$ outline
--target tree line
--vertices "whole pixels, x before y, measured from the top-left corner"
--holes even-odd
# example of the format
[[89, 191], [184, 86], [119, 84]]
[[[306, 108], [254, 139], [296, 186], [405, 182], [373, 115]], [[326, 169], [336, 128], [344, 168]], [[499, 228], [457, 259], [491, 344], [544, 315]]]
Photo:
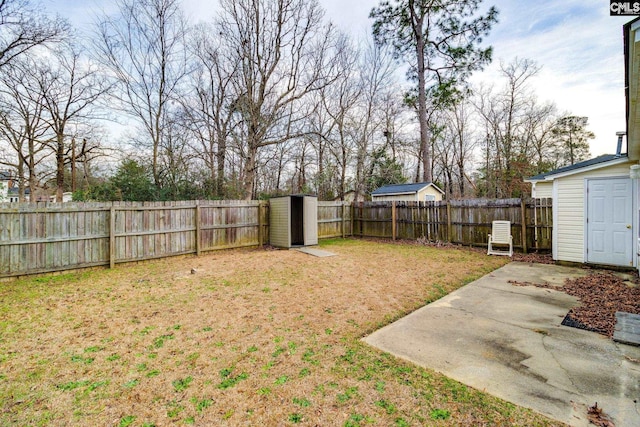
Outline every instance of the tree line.
[[[558, 112], [553, 103], [540, 103], [528, 85], [540, 68], [530, 60], [516, 58], [500, 65], [501, 77], [493, 86], [469, 85], [470, 74], [482, 70], [492, 59], [491, 47], [482, 46], [482, 38], [498, 20], [498, 10], [479, 13], [480, 0], [433, 1], [421, 0], [384, 1], [371, 11], [372, 37], [357, 41], [327, 20], [318, 0], [222, 0], [212, 22], [188, 23], [179, 0], [116, 0], [116, 13], [99, 15], [90, 34], [81, 34], [60, 17], [49, 15], [29, 0], [0, 1], [0, 166], [14, 176], [21, 200], [36, 200], [38, 188], [54, 193], [60, 202], [64, 191], [72, 191], [76, 200], [152, 200], [261, 198], [284, 193], [315, 193], [322, 199], [343, 199], [349, 191], [362, 198], [381, 185], [411, 181], [434, 181], [451, 197], [517, 197], [527, 193], [522, 178], [587, 158], [590, 134], [586, 118]], [[115, 127], [126, 129], [119, 137], [114, 136]]]

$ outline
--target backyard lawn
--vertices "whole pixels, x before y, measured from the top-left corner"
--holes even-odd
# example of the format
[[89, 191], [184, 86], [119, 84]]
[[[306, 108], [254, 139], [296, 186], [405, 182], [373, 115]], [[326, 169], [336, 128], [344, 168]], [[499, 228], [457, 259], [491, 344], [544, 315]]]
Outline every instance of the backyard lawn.
[[225, 425], [401, 426], [426, 425], [556, 425], [548, 419], [381, 352], [359, 341], [363, 336], [508, 262], [504, 257], [489, 257], [474, 251], [350, 240], [322, 241], [321, 248], [339, 255], [321, 259], [294, 251], [261, 249], [233, 250], [119, 266], [112, 270], [100, 269], [0, 282], [0, 425], [104, 426]]

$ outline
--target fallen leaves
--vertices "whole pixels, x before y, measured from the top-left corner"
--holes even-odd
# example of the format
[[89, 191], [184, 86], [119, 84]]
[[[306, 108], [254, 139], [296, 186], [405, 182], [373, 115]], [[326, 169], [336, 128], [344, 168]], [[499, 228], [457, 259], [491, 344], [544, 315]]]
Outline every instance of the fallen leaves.
[[602, 409], [598, 407], [597, 402], [592, 406], [588, 407], [588, 418], [590, 423], [595, 425], [599, 427], [615, 427], [615, 424], [611, 420], [608, 415], [605, 414]]
[[640, 314], [640, 288], [637, 283], [632, 284], [616, 273], [608, 271], [591, 271], [587, 276], [571, 279], [567, 279], [563, 287], [558, 287], [548, 284], [539, 284], [527, 282], [509, 281], [513, 284], [559, 290], [580, 299], [580, 306], [570, 309], [564, 324], [596, 332], [611, 337], [613, 336], [616, 322], [615, 313], [619, 311], [635, 314]]

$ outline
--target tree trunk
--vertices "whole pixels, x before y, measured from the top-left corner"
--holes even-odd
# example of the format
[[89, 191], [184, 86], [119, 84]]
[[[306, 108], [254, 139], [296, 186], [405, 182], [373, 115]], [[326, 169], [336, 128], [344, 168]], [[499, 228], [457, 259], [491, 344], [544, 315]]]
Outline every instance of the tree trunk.
[[244, 167], [244, 196], [245, 200], [252, 200], [254, 193], [256, 174], [256, 169], [257, 147], [253, 141], [249, 141], [248, 148], [247, 146], [248, 151], [246, 161]]
[[410, 5], [412, 17], [412, 23], [416, 36], [416, 46], [418, 77], [418, 112], [420, 131], [420, 150], [422, 154], [423, 172], [422, 180], [425, 182], [432, 182], [432, 173], [430, 157], [430, 145], [428, 129], [428, 120], [426, 100], [425, 60], [424, 47], [424, 40], [422, 34], [422, 27], [424, 18], [418, 17], [415, 13], [413, 2]]
[[71, 143], [72, 143], [72, 147], [71, 166], [70, 164], [71, 170], [71, 189], [72, 193], [76, 191], [76, 148], [75, 137], [73, 137]]
[[226, 140], [224, 135], [218, 135], [217, 165], [216, 190], [216, 195], [223, 198], [225, 197], [224, 181], [225, 173], [226, 149]]
[[24, 168], [25, 166], [23, 157], [20, 154], [18, 161], [17, 175], [18, 183], [19, 190], [18, 191], [19, 201], [24, 201]]
[[464, 199], [465, 193], [465, 178], [464, 165], [461, 161], [458, 165], [459, 175], [459, 185], [460, 197]]
[[56, 162], [57, 166], [56, 173], [56, 202], [61, 203], [63, 199], [64, 183], [64, 137], [63, 133], [58, 133], [56, 136], [57, 149], [56, 152]]
[[[29, 138], [29, 155], [28, 159], [29, 179], [28, 177], [30, 191], [29, 198], [29, 202], [35, 202], [35, 191], [37, 183], [36, 183], [35, 160], [35, 142], [33, 138]], [[25, 191], [24, 187], [21, 183], [22, 188], [20, 190], [20, 198], [22, 202], [25, 197], [24, 193]]]

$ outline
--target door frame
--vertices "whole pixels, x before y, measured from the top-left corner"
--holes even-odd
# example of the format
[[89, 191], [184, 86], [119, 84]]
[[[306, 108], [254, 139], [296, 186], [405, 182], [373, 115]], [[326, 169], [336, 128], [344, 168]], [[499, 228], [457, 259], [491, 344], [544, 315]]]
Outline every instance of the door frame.
[[638, 187], [636, 179], [632, 179], [628, 176], [604, 176], [602, 177], [589, 177], [584, 179], [584, 222], [583, 226], [584, 232], [584, 263], [590, 263], [588, 255], [589, 234], [588, 219], [589, 197], [588, 191], [589, 185], [589, 181], [622, 179], [629, 179], [631, 183], [631, 207], [632, 211], [631, 220], [631, 241], [629, 242], [631, 246], [631, 251], [632, 265], [612, 265], [617, 266], [631, 268], [638, 268], [638, 242], [640, 242], [637, 235], [639, 214], [638, 209], [638, 199], [637, 195]]

